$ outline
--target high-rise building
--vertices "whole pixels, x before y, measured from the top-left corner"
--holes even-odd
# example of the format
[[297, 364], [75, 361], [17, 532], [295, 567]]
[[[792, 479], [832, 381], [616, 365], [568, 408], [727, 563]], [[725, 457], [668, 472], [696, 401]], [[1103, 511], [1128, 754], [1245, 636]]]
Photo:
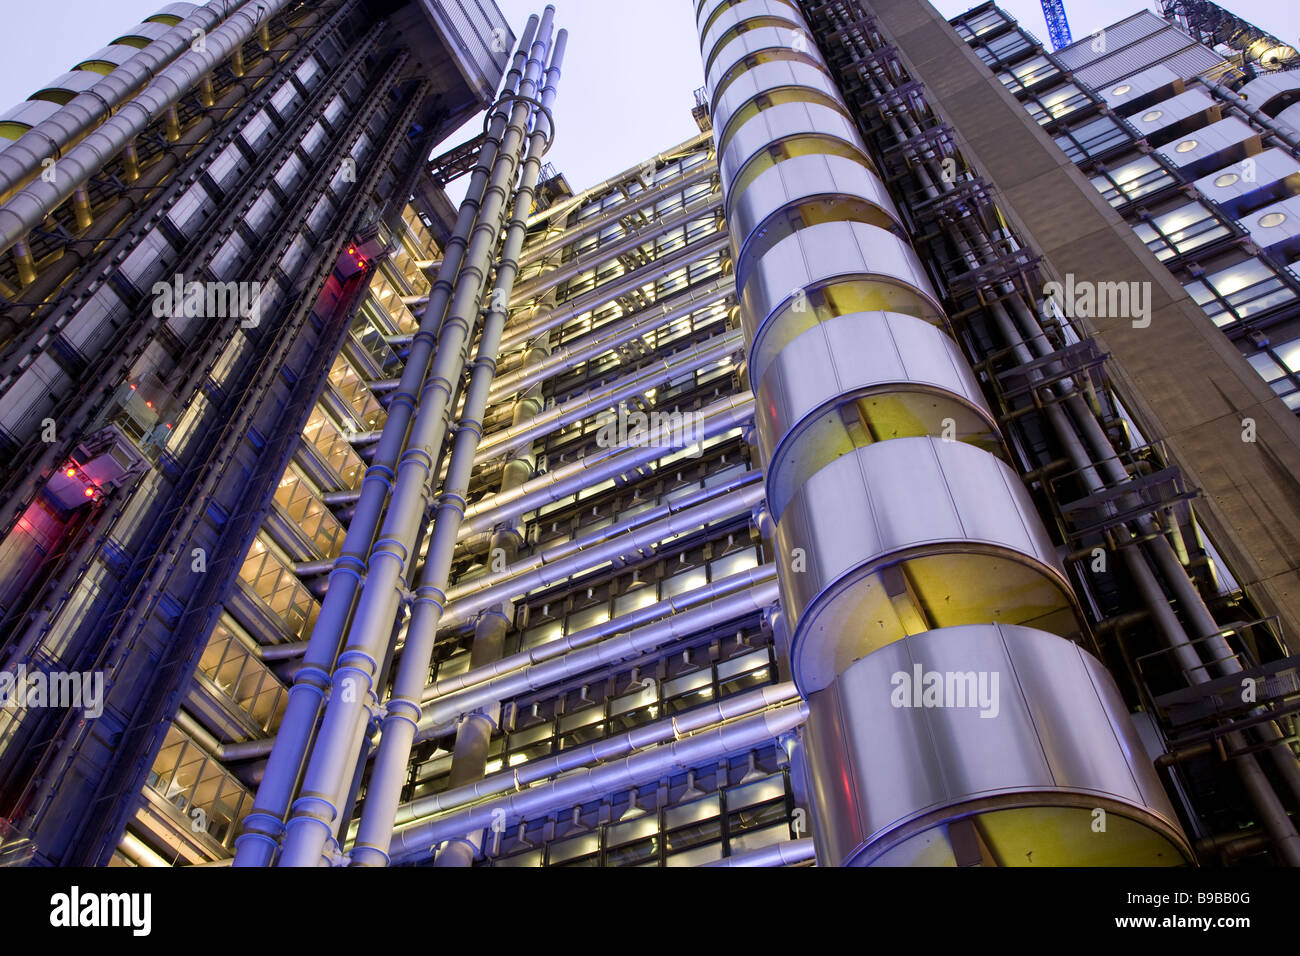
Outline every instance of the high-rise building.
[[[513, 33], [492, 2], [282, 2], [173, 4], [0, 118], [0, 439], [8, 462], [0, 510], [0, 861], [15, 864], [310, 866], [1300, 865], [1297, 641], [1300, 625], [1300, 236], [1300, 73], [1281, 41], [1215, 33], [1203, 3], [1141, 13], [1052, 53], [991, 2], [948, 21], [915, 0], [693, 0], [704, 82], [693, 107], [701, 134], [581, 192], [544, 159], [554, 137], [612, 119], [564, 109], [565, 14], [548, 8]], [[448, 143], [449, 133], [484, 109], [482, 136]]]

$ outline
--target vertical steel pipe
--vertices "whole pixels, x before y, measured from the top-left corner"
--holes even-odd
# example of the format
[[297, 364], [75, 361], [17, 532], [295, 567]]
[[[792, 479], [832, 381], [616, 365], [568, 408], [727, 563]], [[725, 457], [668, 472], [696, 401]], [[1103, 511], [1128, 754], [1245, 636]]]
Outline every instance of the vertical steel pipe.
[[[301, 775], [307, 749], [331, 686], [330, 675], [366, 569], [366, 562], [390, 491], [399, 458], [404, 450], [417, 396], [426, 379], [437, 342], [438, 333], [482, 205], [509, 119], [504, 99], [494, 107], [485, 141], [431, 293], [431, 302], [416, 333], [372, 463], [364, 476], [356, 510], [347, 530], [342, 550], [329, 579], [329, 588], [312, 633], [303, 665], [296, 671], [277, 739], [251, 812], [244, 822], [244, 831], [236, 840], [235, 866], [269, 866], [277, 850], [293, 791]], [[513, 94], [521, 81], [539, 19], [530, 17], [503, 87], [503, 98]]]
[[[465, 409], [457, 429], [447, 475], [408, 629], [404, 648], [383, 725], [383, 730], [352, 856], [354, 865], [384, 865], [388, 862], [387, 850], [415, 731], [421, 717], [421, 701], [446, 596], [451, 567], [495, 369], [511, 293], [518, 270], [518, 259], [526, 234], [525, 221], [533, 203], [543, 155], [554, 133], [549, 113], [557, 94], [568, 33], [562, 29], [557, 35], [509, 227], [497, 271], [496, 281], [466, 396]], [[486, 740], [479, 735], [457, 745], [463, 762], [486, 754]]]
[[372, 552], [365, 581], [344, 649], [333, 674], [331, 694], [307, 768], [302, 789], [286, 827], [280, 866], [318, 866], [340, 822], [336, 797], [342, 778], [351, 774], [358, 758], [357, 726], [366, 724], [377, 703], [375, 682], [401, 606], [410, 559], [430, 503], [431, 485], [438, 473], [437, 458], [447, 431], [447, 411], [466, 364], [466, 355], [517, 173], [533, 102], [551, 44], [555, 8], [546, 7], [511, 112], [495, 166], [441, 332], [432, 369], [421, 394], [407, 448], [399, 463], [394, 488], [378, 542]]

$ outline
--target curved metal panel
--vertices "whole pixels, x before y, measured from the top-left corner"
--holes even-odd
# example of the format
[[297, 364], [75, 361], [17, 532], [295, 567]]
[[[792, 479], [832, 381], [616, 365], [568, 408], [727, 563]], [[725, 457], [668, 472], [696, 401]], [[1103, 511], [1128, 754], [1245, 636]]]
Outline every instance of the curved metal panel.
[[[789, 30], [806, 32], [806, 25], [802, 17], [787, 4], [773, 0], [745, 0], [739, 4], [724, 11], [704, 33], [701, 40], [701, 48], [706, 65], [710, 64], [719, 42], [726, 34], [744, 22], [765, 17], [774, 17], [790, 23]], [[787, 36], [787, 46], [793, 41], [793, 36]], [[774, 26], [777, 30], [786, 29], [781, 26]]]
[[[899, 213], [883, 183], [874, 173], [848, 158], [831, 154], [810, 154], [790, 158], [763, 172], [744, 189], [731, 191], [726, 214], [731, 230], [737, 285], [742, 291], [759, 260], [772, 248], [789, 237], [793, 228], [831, 219], [852, 219], [903, 233], [903, 227]], [[788, 221], [782, 214], [797, 206], [804, 211], [796, 222]]]
[[124, 45], [133, 46], [139, 48], [167, 34], [172, 26], [158, 22], [142, 22], [114, 40], [111, 45], [122, 45], [127, 40], [145, 40], [144, 45], [133, 43]]
[[832, 688], [812, 696], [812, 715], [804, 732], [820, 862], [835, 865], [1181, 865], [1191, 857], [1172, 810], [1119, 693], [1103, 665], [1086, 651], [1056, 636], [1024, 627], [991, 624], [930, 631], [906, 638], [850, 666]]
[[1300, 102], [1299, 102], [1288, 107], [1280, 112], [1275, 119], [1278, 122], [1289, 127], [1300, 135]]
[[[770, 362], [786, 343], [823, 317], [815, 305], [801, 301], [829, 281], [842, 277], [867, 277], [899, 288], [901, 299], [923, 303], [926, 307], [921, 318], [942, 323], [944, 313], [915, 251], [905, 242], [882, 228], [858, 222], [829, 222], [808, 227], [776, 244], [757, 262], [742, 294], [742, 318], [750, 352], [750, 373], [753, 381], [761, 381]], [[880, 309], [913, 313], [911, 309], [881, 304]], [[781, 306], [786, 306], [779, 320], [773, 318]]]
[[103, 48], [90, 56], [78, 61], [77, 69], [83, 68], [82, 64], [106, 62], [119, 66], [134, 56], [139, 51], [134, 47], [122, 44], [112, 44]]
[[742, 247], [765, 220], [780, 209], [805, 198], [823, 195], [855, 196], [866, 200], [886, 213], [901, 227], [901, 217], [883, 182], [871, 171], [845, 157], [823, 154], [794, 157], [781, 163], [759, 175], [750, 186], [727, 199], [727, 218], [733, 234], [733, 246]]
[[[762, 27], [739, 35], [725, 45], [707, 72], [706, 85], [712, 103], [717, 92], [718, 82], [732, 67], [751, 54], [766, 49], [791, 49], [790, 31], [771, 27]], [[808, 49], [798, 51], [817, 62], [825, 64], [815, 45], [810, 43]]]
[[176, 17], [180, 20], [186, 19], [196, 11], [200, 5], [195, 3], [185, 2], [176, 2], [165, 5], [150, 17], [168, 17], [172, 16]]
[[1080, 632], [1076, 601], [1026, 489], [1007, 464], [977, 447], [926, 437], [887, 440], [850, 451], [811, 476], [793, 495], [777, 526], [777, 556], [790, 637], [792, 677], [805, 695], [824, 688], [852, 662], [903, 637], [935, 628], [990, 622], [1029, 625], [1070, 637]]
[[[34, 127], [59, 111], [60, 107], [57, 103], [44, 99], [32, 99], [21, 103], [0, 115], [0, 123], [11, 123]], [[94, 74], [98, 80], [98, 74]]]
[[83, 70], [74, 70], [66, 73], [49, 82], [40, 90], [32, 95], [29, 99], [55, 99], [48, 94], [55, 93], [69, 93], [74, 94], [84, 92], [103, 80], [103, 76], [95, 72]]
[[[1270, 102], [1288, 93], [1300, 95], [1300, 73], [1288, 70], [1265, 74], [1245, 84], [1238, 90], [1238, 94], [1255, 108], [1266, 112]], [[1293, 95], [1290, 99], [1295, 100], [1300, 97]]]
[[832, 80], [821, 71], [806, 62], [780, 60], [761, 64], [744, 73], [725, 89], [711, 110], [714, 127], [718, 132], [715, 137], [724, 152], [730, 135], [727, 129], [734, 114], [761, 94], [789, 87], [800, 87], [814, 90], [837, 102], [842, 102]]
[[726, 150], [719, 156], [719, 169], [724, 188], [729, 195], [736, 178], [755, 156], [781, 140], [801, 134], [826, 136], [843, 140], [862, 153], [865, 160], [870, 163], [855, 126], [846, 116], [824, 105], [809, 103], [785, 103], [761, 112], [738, 128]]
[[756, 422], [762, 447], [773, 450], [767, 462], [768, 505], [777, 522], [794, 492], [823, 466], [864, 443], [925, 435], [944, 438], [950, 421], [953, 438], [990, 450], [998, 448], [998, 430], [975, 378], [954, 341], [936, 327], [909, 315], [880, 312], [837, 316], [798, 336], [777, 355], [756, 388]]
[[[713, 24], [710, 20], [716, 15], [720, 17], [728, 9], [748, 1], [746, 0], [706, 0], [701, 4], [697, 4], [696, 12], [697, 34], [702, 32], [707, 33]], [[797, 0], [773, 0], [775, 2], [783, 4], [791, 11], [792, 15], [800, 15], [797, 6]]]

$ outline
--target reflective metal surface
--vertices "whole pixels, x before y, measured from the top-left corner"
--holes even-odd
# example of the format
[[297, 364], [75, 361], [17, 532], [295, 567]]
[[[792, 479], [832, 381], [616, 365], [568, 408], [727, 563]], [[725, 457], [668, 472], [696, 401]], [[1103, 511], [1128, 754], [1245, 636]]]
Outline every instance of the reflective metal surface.
[[776, 357], [756, 387], [756, 420], [763, 447], [773, 449], [767, 469], [768, 504], [777, 521], [794, 492], [825, 465], [856, 447], [896, 438], [927, 435], [967, 442], [997, 452], [999, 445], [996, 426], [975, 378], [954, 342], [938, 328], [912, 316], [882, 312], [839, 315], [812, 328], [789, 343]]
[[721, 154], [719, 162], [720, 174], [726, 190], [743, 187], [742, 173], [758, 154], [770, 148], [772, 144], [801, 135], [813, 135], [841, 140], [862, 154], [866, 163], [864, 148], [855, 126], [844, 114], [820, 104], [788, 103], [764, 111], [738, 128], [725, 152]]
[[[785, 344], [818, 322], [838, 314], [853, 311], [897, 311], [938, 323], [943, 321], [943, 311], [913, 248], [885, 229], [859, 222], [832, 222], [811, 226], [778, 243], [757, 263], [742, 295], [742, 315], [747, 341], [751, 342], [750, 367], [752, 380], [761, 381], [768, 365]], [[841, 279], [847, 282], [838, 292], [817, 293]], [[847, 281], [865, 280], [855, 287]]]
[[1030, 625], [1065, 636], [1078, 634], [1075, 600], [1051, 542], [1018, 476], [1004, 462], [973, 446], [929, 438], [899, 438], [855, 449], [818, 471], [794, 493], [777, 526], [777, 557], [791, 639], [791, 675], [805, 695], [822, 689], [854, 661], [905, 636], [940, 627], [993, 622]]
[[[770, 27], [761, 27], [737, 36], [721, 48], [706, 75], [706, 85], [713, 97], [719, 94], [719, 81], [734, 66], [750, 54], [767, 49], [791, 49], [792, 38], [791, 31]], [[824, 63], [814, 44], [809, 43], [807, 50], [796, 51], [804, 56], [819, 63]]]
[[719, 132], [715, 141], [724, 152], [738, 123], [734, 122], [738, 111], [748, 105], [752, 105], [757, 97], [782, 90], [807, 92], [809, 101], [818, 102], [816, 94], [820, 94], [828, 101], [825, 105], [838, 102], [838, 96], [832, 80], [823, 72], [810, 64], [794, 61], [775, 61], [761, 64], [743, 73], [725, 89], [712, 110], [714, 126]]
[[[714, 53], [721, 39], [730, 31], [734, 30], [739, 24], [759, 18], [768, 19], [778, 19], [785, 22], [791, 30], [801, 28], [801, 16], [787, 4], [778, 0], [745, 0], [721, 12], [717, 19], [712, 22], [704, 33], [701, 43], [701, 48], [706, 64]], [[779, 29], [779, 25], [769, 24]]]
[[967, 865], [1034, 866], [1067, 865], [1182, 865], [1190, 856], [1157, 776], [1115, 686], [1102, 664], [1082, 649], [1053, 635], [1026, 628], [992, 624], [936, 630], [906, 638], [849, 667], [833, 688], [812, 696], [812, 716], [803, 734], [809, 763], [819, 861], [842, 865]]
[[[786, 210], [804, 206], [815, 201], [853, 205], [849, 212], [861, 221], [902, 232], [901, 218], [886, 188], [877, 175], [852, 159], [829, 154], [814, 154], [795, 157], [775, 165], [761, 174], [743, 191], [732, 193], [727, 217], [733, 235], [733, 248], [743, 243], [743, 248], [735, 249], [738, 279], [742, 284], [752, 270], [755, 260], [788, 235], [788, 231], [780, 231], [779, 214]], [[809, 224], [806, 214], [802, 223]], [[833, 215], [828, 210], [823, 216]]]

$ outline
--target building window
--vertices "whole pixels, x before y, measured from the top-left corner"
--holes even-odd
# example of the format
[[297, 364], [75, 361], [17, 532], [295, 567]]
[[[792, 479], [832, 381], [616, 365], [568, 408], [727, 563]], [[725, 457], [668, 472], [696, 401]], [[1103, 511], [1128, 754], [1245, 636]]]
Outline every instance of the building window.
[[1175, 177], [1152, 156], [1146, 155], [1112, 169], [1103, 169], [1099, 175], [1092, 177], [1092, 182], [1112, 206], [1119, 207], [1140, 198], [1160, 191], [1176, 182]]
[[1300, 412], [1300, 337], [1248, 356], [1248, 361], [1288, 406], [1293, 411]]
[[1000, 10], [992, 9], [955, 24], [956, 32], [969, 42], [988, 34], [1012, 23]]
[[1059, 69], [1045, 56], [1038, 56], [1011, 68], [1006, 72], [998, 75], [1005, 86], [1014, 93], [1018, 93], [1060, 73]]
[[1055, 137], [1056, 142], [1073, 162], [1082, 163], [1089, 158], [1098, 156], [1115, 148], [1132, 142], [1129, 135], [1113, 118], [1103, 116], [1092, 121], [1071, 129]]
[[1225, 328], [1296, 298], [1296, 293], [1266, 262], [1252, 258], [1202, 279], [1185, 284], [1185, 288], [1217, 326]]
[[1134, 226], [1134, 231], [1162, 262], [1201, 248], [1219, 239], [1232, 235], [1232, 230], [1210, 210], [1200, 202], [1193, 202]]
[[1038, 124], [1044, 126], [1087, 107], [1093, 102], [1090, 95], [1085, 93], [1073, 84], [1067, 84], [1026, 102], [1025, 107]]
[[992, 40], [984, 47], [977, 48], [975, 53], [991, 67], [1017, 58], [1027, 52], [1035, 49], [1035, 45], [1019, 31], [1015, 31]]

